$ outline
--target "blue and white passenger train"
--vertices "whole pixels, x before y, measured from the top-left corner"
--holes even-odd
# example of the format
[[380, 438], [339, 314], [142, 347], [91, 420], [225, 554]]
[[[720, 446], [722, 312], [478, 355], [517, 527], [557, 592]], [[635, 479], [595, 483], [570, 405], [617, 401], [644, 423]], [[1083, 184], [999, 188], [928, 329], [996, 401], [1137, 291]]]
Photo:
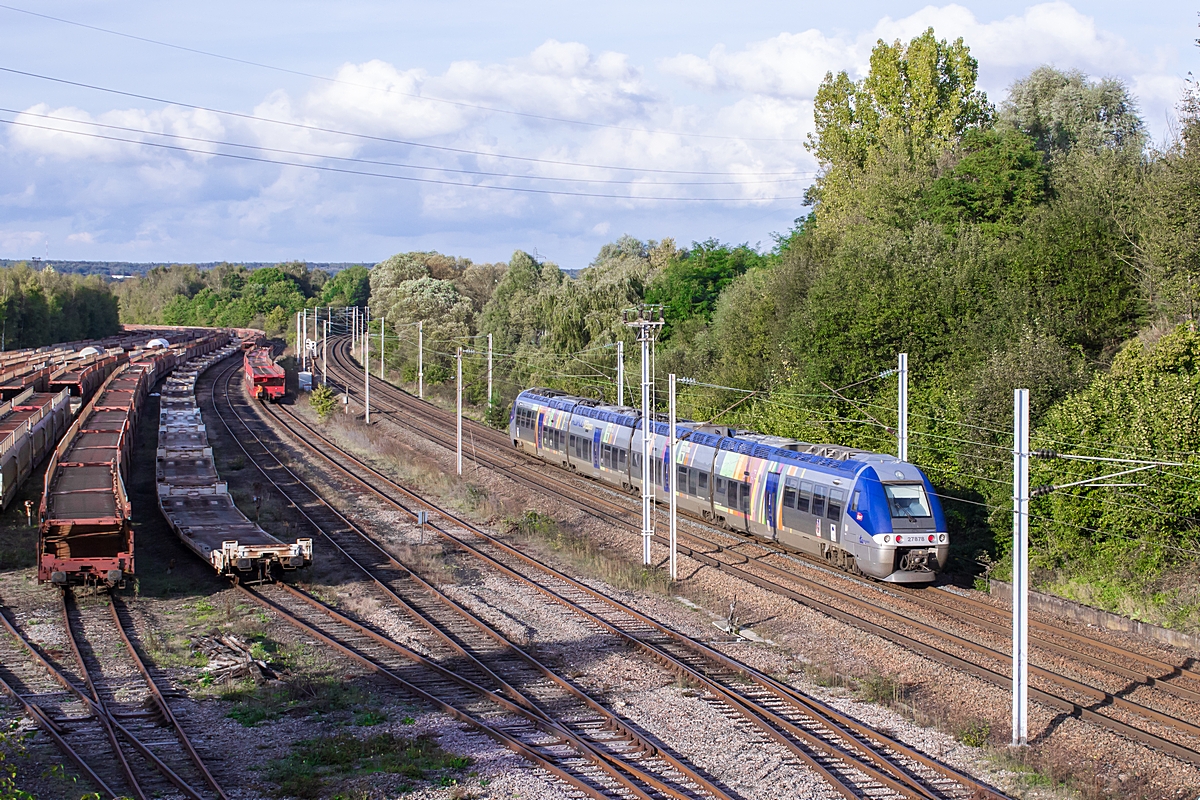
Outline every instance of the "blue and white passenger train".
[[[784, 547], [823, 558], [832, 565], [888, 582], [916, 584], [932, 582], [948, 556], [948, 534], [941, 506], [926, 476], [914, 465], [891, 456], [834, 445], [816, 445], [717, 426], [677, 422], [679, 441], [674, 483], [679, 509], [734, 530], [775, 542]], [[528, 389], [513, 402], [509, 430], [515, 447], [540, 459], [629, 491], [640, 492], [642, 481], [642, 414], [636, 409], [608, 405], [548, 389]], [[668, 424], [653, 421], [652, 472], [657, 502], [667, 502], [671, 479]]]

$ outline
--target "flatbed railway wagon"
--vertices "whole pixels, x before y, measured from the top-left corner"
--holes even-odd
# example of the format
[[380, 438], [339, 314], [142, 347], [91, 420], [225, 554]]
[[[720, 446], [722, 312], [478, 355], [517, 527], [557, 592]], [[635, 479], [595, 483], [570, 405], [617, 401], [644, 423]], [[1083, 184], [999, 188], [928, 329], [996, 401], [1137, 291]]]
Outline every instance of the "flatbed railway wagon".
[[161, 393], [159, 439], [157, 458], [158, 500], [162, 513], [183, 544], [206, 562], [219, 574], [245, 582], [273, 581], [280, 573], [310, 566], [313, 558], [312, 539], [301, 538], [290, 544], [279, 540], [250, 520], [238, 509], [216, 469], [212, 450], [195, 396], [196, 379], [209, 367], [242, 351], [236, 341], [179, 369], [165, 383]]
[[30, 389], [39, 393], [48, 391], [52, 368], [44, 363], [30, 366], [20, 366], [0, 375], [0, 401], [9, 400]]
[[[106, 379], [66, 433], [47, 466], [42, 501], [39, 512], [38, 583], [120, 586], [135, 573], [134, 545], [126, 483], [136, 425], [150, 389], [185, 356], [190, 345], [198, 349], [216, 345], [202, 340], [179, 346], [183, 349], [156, 348], [135, 353], [131, 360]], [[212, 333], [217, 342], [222, 334]]]
[[255, 399], [266, 402], [273, 402], [282, 398], [286, 391], [286, 376], [283, 368], [274, 363], [270, 346], [262, 345], [246, 351], [244, 357], [244, 379], [247, 391]]
[[[920, 469], [893, 456], [834, 445], [815, 444], [687, 421], [678, 422], [679, 445], [672, 459], [668, 426], [659, 420], [650, 420], [652, 493], [658, 502], [667, 502], [673, 490], [680, 510], [753, 537], [769, 540], [784, 548], [817, 556], [831, 565], [888, 582], [915, 584], [931, 583], [948, 558], [949, 538], [943, 513], [933, 487]], [[514, 447], [545, 461], [629, 491], [642, 490], [643, 416], [634, 408], [610, 406], [545, 388], [523, 391], [512, 404], [510, 434]]]
[[73, 424], [54, 453], [46, 471], [43, 497], [39, 514], [38, 581], [64, 585], [121, 585], [134, 571], [134, 545], [126, 483], [133, 433], [148, 391], [147, 383], [157, 365], [146, 363], [128, 363], [107, 379]]
[[77, 412], [91, 397], [94, 392], [120, 365], [129, 359], [125, 354], [110, 356], [90, 357], [80, 363], [67, 365], [58, 370], [49, 378], [49, 391], [56, 392], [66, 389], [70, 392], [72, 411]]
[[18, 490], [56, 446], [69, 427], [72, 414], [68, 390], [64, 389], [56, 393], [35, 393], [30, 389], [9, 401], [0, 404], [0, 492], [0, 508], [6, 508], [16, 496]]

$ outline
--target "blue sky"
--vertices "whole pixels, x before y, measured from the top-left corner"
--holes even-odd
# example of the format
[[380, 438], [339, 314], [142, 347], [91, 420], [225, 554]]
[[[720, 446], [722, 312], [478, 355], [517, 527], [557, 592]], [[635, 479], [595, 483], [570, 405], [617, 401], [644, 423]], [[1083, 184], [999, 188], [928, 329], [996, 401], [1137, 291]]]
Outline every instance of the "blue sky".
[[[173, 261], [252, 260], [375, 261], [402, 250], [433, 249], [482, 261], [504, 260], [519, 247], [573, 268], [585, 265], [603, 244], [627, 232], [641, 239], [723, 240], [765, 245], [804, 211], [799, 200], [816, 166], [801, 143], [812, 127], [812, 96], [827, 69], [861, 75], [876, 39], [908, 39], [931, 24], [940, 37], [963, 37], [979, 60], [983, 89], [999, 104], [1009, 83], [1044, 62], [1127, 81], [1156, 140], [1169, 136], [1174, 104], [1197, 57], [1196, 7], [1180, 4], [984, 3], [620, 2], [279, 2], [186, 4], [8, 0], [5, 4], [111, 30], [303, 73], [317, 78], [167, 48], [0, 8], [1, 67], [154, 98], [149, 100], [0, 71], [0, 118], [20, 125], [0, 124], [0, 258]], [[417, 177], [463, 185], [405, 181], [333, 170]], [[224, 158], [217, 153], [234, 153], [286, 164]]]

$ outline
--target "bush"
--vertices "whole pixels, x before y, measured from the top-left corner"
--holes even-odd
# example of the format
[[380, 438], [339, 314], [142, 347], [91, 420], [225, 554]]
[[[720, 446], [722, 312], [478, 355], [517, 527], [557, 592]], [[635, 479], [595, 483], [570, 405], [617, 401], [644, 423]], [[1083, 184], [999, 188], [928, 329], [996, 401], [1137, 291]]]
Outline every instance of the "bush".
[[336, 409], [337, 401], [335, 394], [327, 385], [322, 384], [313, 390], [310, 396], [310, 405], [317, 414], [321, 421], [325, 421], [331, 416]]

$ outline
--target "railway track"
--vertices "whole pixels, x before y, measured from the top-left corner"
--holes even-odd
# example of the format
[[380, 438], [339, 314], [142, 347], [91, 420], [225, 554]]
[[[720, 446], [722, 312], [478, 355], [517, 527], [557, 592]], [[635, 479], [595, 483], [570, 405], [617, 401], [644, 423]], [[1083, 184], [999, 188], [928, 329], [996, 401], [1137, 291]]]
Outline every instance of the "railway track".
[[373, 585], [375, 592], [406, 623], [425, 632], [420, 640], [421, 653], [395, 643], [379, 632], [299, 590], [283, 585], [248, 593], [296, 625], [368, 667], [379, 670], [403, 688], [472, 724], [579, 790], [603, 797], [731, 798], [723, 789], [525, 652], [391, 555], [276, 458], [263, 438], [265, 424], [245, 408], [239, 409], [228, 388], [237, 373], [230, 369], [212, 384], [212, 401], [223, 424], [261, 474], [348, 563]]
[[753, 733], [784, 748], [793, 758], [821, 774], [835, 791], [846, 797], [899, 795], [905, 797], [994, 797], [996, 792], [889, 738], [879, 734], [707, 646], [680, 635], [640, 613], [544, 565], [422, 499], [327, 442], [319, 449], [304, 441], [314, 433], [288, 412], [267, 406], [278, 424], [293, 433], [298, 444], [316, 455], [360, 492], [365, 490], [412, 519], [416, 507], [427, 508], [446, 521], [432, 526], [453, 547], [564, 607], [627, 646], [633, 646], [671, 672], [702, 688]]
[[143, 799], [185, 797], [195, 800], [228, 799], [198, 753], [130, 639], [131, 621], [117, 596], [100, 595], [77, 599], [71, 590], [61, 591], [61, 631], [69, 651], [71, 664], [67, 666], [32, 642], [5, 614], [0, 613], [0, 622], [9, 635], [0, 637], [1, 689], [18, 702], [102, 797]]
[[[680, 552], [707, 566], [733, 575], [1007, 690], [1011, 685], [1009, 652], [999, 649], [1012, 628], [1008, 612], [954, 593], [899, 588], [864, 582], [815, 564], [829, 579], [815, 580], [799, 571], [798, 565], [814, 566], [811, 560], [717, 528], [702, 520], [689, 518], [679, 531]], [[1031, 698], [1056, 710], [1097, 724], [1194, 765], [1200, 765], [1200, 727], [1190, 722], [1200, 709], [1200, 675], [1188, 662], [1172, 663], [1036, 621], [1032, 625], [1031, 644], [1044, 662], [1048, 654], [1101, 670], [1126, 682], [1111, 690], [1037, 664], [1031, 665]], [[573, 484], [583, 479], [556, 469], [513, 450], [505, 434], [464, 419], [472, 444], [465, 457], [538, 491], [562, 500], [602, 521], [640, 533], [640, 515], [614, 489], [590, 482], [585, 489]], [[454, 451], [454, 416], [385, 382], [375, 382], [372, 409], [403, 427]], [[354, 386], [360, 372], [351, 355], [348, 337], [330, 346], [330, 378], [360, 397]], [[895, 597], [921, 606], [943, 624], [928, 624], [893, 609]], [[1146, 703], [1130, 700], [1127, 694], [1154, 690]], [[942, 627], [946, 623], [962, 632], [957, 635]], [[657, 543], [667, 545], [666, 538], [656, 534]]]

